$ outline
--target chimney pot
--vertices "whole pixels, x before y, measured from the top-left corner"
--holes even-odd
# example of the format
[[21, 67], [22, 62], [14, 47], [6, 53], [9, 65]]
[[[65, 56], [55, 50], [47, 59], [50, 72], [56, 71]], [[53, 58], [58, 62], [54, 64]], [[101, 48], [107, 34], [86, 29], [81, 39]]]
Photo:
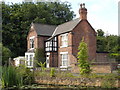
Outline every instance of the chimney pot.
[[80, 4], [81, 9], [82, 8], [82, 4]]
[[87, 9], [85, 7], [85, 3], [81, 4], [80, 5], [79, 13], [80, 15], [80, 19], [82, 20], [83, 19], [87, 19]]
[[85, 3], [83, 3], [83, 8], [85, 8]]

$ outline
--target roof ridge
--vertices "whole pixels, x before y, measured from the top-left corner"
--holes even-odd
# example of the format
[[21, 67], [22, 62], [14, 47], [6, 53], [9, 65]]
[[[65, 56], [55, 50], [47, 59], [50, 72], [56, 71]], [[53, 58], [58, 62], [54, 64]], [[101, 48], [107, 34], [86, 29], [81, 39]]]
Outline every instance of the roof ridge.
[[78, 19], [80, 18], [76, 18], [76, 19], [71, 20], [62, 24], [58, 25], [59, 26], [63, 25], [67, 23], [69, 23]]

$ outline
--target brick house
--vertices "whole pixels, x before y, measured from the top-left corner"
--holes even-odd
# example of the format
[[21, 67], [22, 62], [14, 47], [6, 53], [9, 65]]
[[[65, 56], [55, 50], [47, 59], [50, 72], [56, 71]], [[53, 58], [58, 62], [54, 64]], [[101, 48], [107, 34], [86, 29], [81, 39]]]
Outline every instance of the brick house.
[[75, 64], [77, 63], [77, 56], [78, 48], [79, 44], [83, 37], [84, 37], [84, 41], [86, 42], [88, 46], [88, 50], [89, 60], [95, 60], [96, 58], [96, 33], [92, 26], [90, 24], [87, 19], [87, 9], [85, 8], [85, 4], [81, 4], [79, 10], [80, 18], [75, 19], [71, 21], [67, 22], [57, 26], [51, 25], [40, 24], [36, 23], [32, 23], [31, 26], [30, 30], [27, 37], [27, 52], [25, 52], [25, 56], [28, 68], [29, 67], [33, 67], [33, 62], [35, 53], [34, 52], [36, 48], [44, 48], [46, 56], [46, 66], [49, 67], [56, 67], [65, 68], [70, 67]]

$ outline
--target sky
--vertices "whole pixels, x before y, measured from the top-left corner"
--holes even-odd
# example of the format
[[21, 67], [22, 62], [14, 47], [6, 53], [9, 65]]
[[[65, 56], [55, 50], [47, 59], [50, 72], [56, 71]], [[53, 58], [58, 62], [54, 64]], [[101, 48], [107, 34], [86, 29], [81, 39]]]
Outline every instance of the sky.
[[[114, 35], [118, 35], [118, 3], [120, 0], [59, 0], [63, 2], [67, 1], [71, 3], [72, 10], [72, 12], [73, 10], [76, 15], [75, 19], [76, 18], [79, 18], [79, 11], [78, 13], [80, 6], [81, 3], [85, 3], [85, 7], [86, 7], [88, 11], [87, 18], [89, 22], [93, 27], [95, 30], [100, 29], [102, 29], [105, 33], [107, 35], [111, 34]], [[16, 3], [20, 3], [24, 0], [3, 0], [7, 3], [10, 2]]]

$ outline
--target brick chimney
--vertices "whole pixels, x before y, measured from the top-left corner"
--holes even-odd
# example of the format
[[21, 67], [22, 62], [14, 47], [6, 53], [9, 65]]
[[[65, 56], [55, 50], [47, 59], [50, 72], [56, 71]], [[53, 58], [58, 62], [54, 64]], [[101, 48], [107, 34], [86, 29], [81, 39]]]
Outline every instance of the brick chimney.
[[87, 9], [85, 7], [85, 3], [81, 4], [80, 5], [79, 13], [80, 15], [80, 19], [82, 20], [83, 19], [87, 19]]

